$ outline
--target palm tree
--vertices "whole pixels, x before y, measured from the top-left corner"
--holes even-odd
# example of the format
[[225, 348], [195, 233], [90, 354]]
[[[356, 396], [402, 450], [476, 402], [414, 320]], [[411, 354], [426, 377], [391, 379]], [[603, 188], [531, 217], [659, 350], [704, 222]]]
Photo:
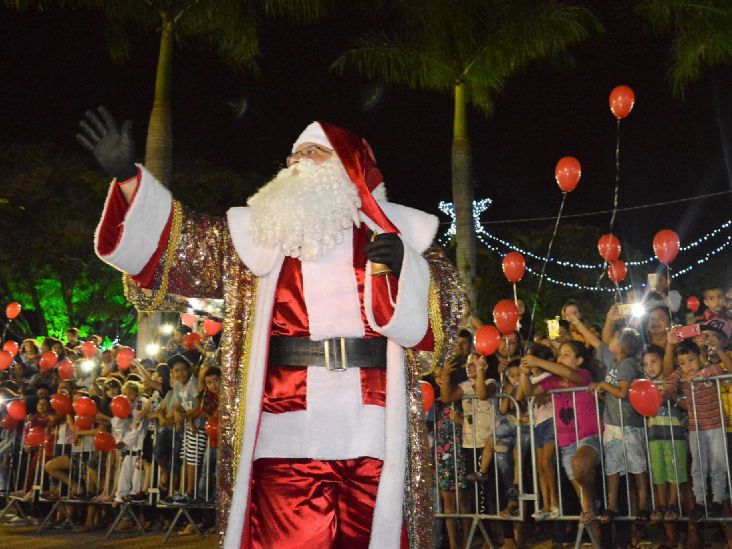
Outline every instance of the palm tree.
[[637, 12], [657, 33], [672, 36], [672, 58], [669, 76], [675, 96], [682, 96], [689, 85], [698, 80], [703, 70], [712, 69], [728, 63], [732, 60], [732, 3], [728, 0], [645, 0], [638, 5]]
[[368, 78], [379, 78], [388, 83], [407, 86], [413, 89], [438, 91], [453, 94], [452, 188], [456, 219], [457, 265], [472, 301], [476, 305], [473, 281], [475, 274], [475, 238], [472, 214], [473, 193], [471, 152], [467, 124], [467, 105], [472, 105], [485, 115], [491, 115], [495, 101], [510, 78], [524, 70], [531, 62], [539, 60], [568, 60], [567, 48], [586, 39], [592, 31], [602, 30], [600, 24], [591, 12], [581, 7], [565, 5], [555, 1], [515, 0], [404, 0], [399, 3], [397, 20], [401, 26], [393, 32], [361, 39], [332, 65], [341, 74], [349, 66]]

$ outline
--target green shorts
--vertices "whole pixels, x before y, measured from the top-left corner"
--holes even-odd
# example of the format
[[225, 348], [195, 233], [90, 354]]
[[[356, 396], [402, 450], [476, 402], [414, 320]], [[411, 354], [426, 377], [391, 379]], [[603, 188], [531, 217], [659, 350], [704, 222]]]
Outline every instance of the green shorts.
[[687, 482], [687, 459], [688, 443], [684, 440], [654, 440], [656, 441], [649, 441], [652, 479], [653, 484], [656, 485], [667, 483], [680, 484]]

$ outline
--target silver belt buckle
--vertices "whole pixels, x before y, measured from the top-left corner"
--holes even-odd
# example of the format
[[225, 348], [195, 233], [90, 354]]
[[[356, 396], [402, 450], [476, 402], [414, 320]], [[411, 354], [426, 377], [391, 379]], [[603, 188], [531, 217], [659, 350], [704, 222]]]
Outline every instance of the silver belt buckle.
[[[339, 338], [325, 339], [323, 342], [325, 361], [325, 365], [328, 370], [334, 372], [346, 370], [348, 365], [347, 358], [345, 338], [341, 337]], [[338, 359], [338, 347], [340, 347], [340, 363]], [[333, 354], [331, 358], [331, 340], [332, 342], [332, 352]]]

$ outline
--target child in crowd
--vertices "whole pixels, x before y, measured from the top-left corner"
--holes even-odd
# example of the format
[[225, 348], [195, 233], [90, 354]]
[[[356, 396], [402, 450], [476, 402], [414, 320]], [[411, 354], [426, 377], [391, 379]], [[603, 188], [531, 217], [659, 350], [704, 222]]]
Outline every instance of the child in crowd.
[[705, 513], [707, 490], [707, 479], [711, 481], [712, 504], [708, 512], [709, 516], [722, 517], [723, 505], [729, 498], [727, 491], [727, 456], [725, 452], [723, 421], [718, 398], [716, 382], [692, 382], [696, 378], [708, 378], [723, 374], [732, 367], [732, 361], [723, 349], [714, 349], [720, 360], [717, 364], [710, 362], [702, 366], [700, 360], [701, 351], [693, 341], [683, 341], [676, 346], [674, 354], [679, 368], [664, 379], [663, 399], [676, 399], [683, 402], [689, 414], [689, 442], [692, 458], [692, 487], [696, 504], [689, 518], [693, 522], [698, 522], [703, 519]]
[[[208, 421], [213, 418], [218, 419], [219, 395], [220, 390], [221, 370], [217, 367], [209, 367], [204, 374], [205, 389], [199, 396], [196, 403], [199, 420], [199, 429], [204, 430]], [[215, 493], [215, 474], [218, 440], [208, 439], [208, 443], [200, 471], [197, 495], [198, 499], [213, 501]]]
[[617, 515], [620, 475], [633, 474], [637, 497], [637, 518], [644, 522], [650, 519], [648, 492], [649, 490], [646, 469], [647, 461], [643, 418], [633, 409], [628, 400], [629, 389], [631, 382], [641, 376], [635, 359], [642, 348], [642, 340], [640, 334], [632, 328], [616, 329], [620, 318], [616, 307], [612, 306], [606, 317], [606, 326], [602, 333], [612, 334], [610, 344], [606, 344], [598, 338], [575, 316], [568, 317], [571, 322], [597, 352], [597, 357], [606, 367], [606, 376], [604, 381], [591, 385], [598, 394], [604, 394], [605, 405], [603, 415], [604, 428], [603, 435], [604, 466], [607, 479], [607, 506], [601, 518], [603, 522], [609, 522]]
[[732, 335], [732, 323], [727, 317], [725, 309], [725, 296], [721, 287], [717, 286], [710, 286], [703, 291], [703, 302], [706, 307], [701, 320], [706, 324], [715, 326], [723, 331], [728, 340]]
[[[581, 506], [580, 522], [592, 528], [594, 540], [599, 540], [600, 532], [596, 522], [594, 481], [596, 468], [599, 463], [601, 448], [598, 425], [595, 408], [595, 399], [586, 391], [552, 394], [556, 434], [561, 453], [562, 465], [578, 496]], [[524, 356], [521, 360], [521, 385], [525, 394], [534, 397], [556, 389], [588, 387], [592, 380], [590, 373], [582, 367], [586, 360], [588, 350], [578, 341], [567, 341], [560, 347], [557, 362], [548, 361], [531, 355]], [[554, 374], [533, 384], [530, 378], [536, 368]]]
[[[42, 429], [47, 435], [49, 430], [49, 426], [55, 415], [51, 412], [48, 399], [44, 398], [39, 398], [36, 404], [36, 412], [27, 416], [23, 437], [23, 450], [29, 453], [26, 479], [24, 489], [17, 492], [14, 495], [23, 497], [23, 501], [31, 501], [33, 494], [32, 488], [37, 483], [37, 470], [40, 457], [45, 448], [45, 444], [40, 447], [32, 448], [28, 446], [26, 439], [28, 432], [32, 429]], [[48, 460], [50, 456], [44, 458]]]
[[122, 394], [130, 401], [131, 409], [129, 416], [121, 420], [113, 433], [116, 441], [116, 448], [121, 452], [122, 462], [119, 470], [116, 490], [114, 500], [117, 504], [122, 503], [128, 496], [132, 499], [144, 499], [145, 493], [140, 494], [142, 485], [141, 465], [142, 459], [142, 447], [147, 426], [146, 420], [142, 417], [141, 413], [146, 400], [141, 394], [141, 385], [134, 381], [127, 381], [122, 388]]
[[[555, 450], [556, 446], [554, 428], [554, 413], [552, 407], [551, 400], [544, 395], [533, 397], [534, 402], [532, 410], [534, 421], [534, 442], [536, 450], [537, 472], [542, 505], [540, 509], [537, 504], [536, 512], [532, 515], [534, 519], [539, 521], [549, 518], [555, 519], [560, 515], [559, 508], [554, 461]], [[526, 353], [546, 361], [554, 361], [554, 354], [550, 347], [539, 344], [532, 344]], [[536, 367], [531, 370], [530, 379], [532, 386], [537, 384], [544, 379], [549, 378], [552, 374]]]

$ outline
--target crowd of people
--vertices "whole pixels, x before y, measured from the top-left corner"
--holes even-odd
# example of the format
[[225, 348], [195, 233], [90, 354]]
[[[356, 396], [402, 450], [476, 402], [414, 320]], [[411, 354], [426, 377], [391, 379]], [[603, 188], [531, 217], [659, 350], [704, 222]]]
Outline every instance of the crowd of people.
[[[200, 528], [214, 528], [215, 474], [220, 377], [218, 337], [207, 336], [202, 326], [198, 338], [187, 337], [192, 328], [183, 325], [176, 327], [157, 356], [123, 361], [118, 355], [123, 346], [116, 344], [104, 348], [102, 336], [92, 335], [81, 341], [77, 328], [68, 328], [65, 342], [49, 337], [19, 341], [14, 363], [0, 375], [0, 393], [3, 427], [0, 431], [0, 495], [32, 506], [41, 516], [58, 499], [82, 505], [58, 505], [51, 526], [83, 532], [111, 524], [123, 504], [148, 504], [138, 518], [144, 527], [171, 517], [158, 509], [185, 505], [199, 508]], [[15, 402], [22, 403], [26, 417], [13, 419], [11, 409]], [[44, 353], [54, 352], [58, 367], [43, 366]], [[61, 363], [73, 364], [73, 373], [64, 372]], [[127, 516], [120, 526], [128, 529], [134, 526]], [[189, 523], [181, 532], [190, 534], [194, 529]], [[85, 410], [78, 406], [82, 399], [87, 402]], [[105, 447], [103, 434], [113, 447]], [[15, 522], [26, 523], [20, 515]], [[120, 394], [127, 400], [119, 403]]]
[[[703, 308], [698, 315], [683, 312], [679, 293], [659, 290], [631, 297], [643, 307], [610, 306], [603, 324], [587, 324], [584, 318], [598, 313], [570, 298], [562, 307], [557, 330], [533, 331], [522, 303], [518, 304], [523, 316], [517, 330], [503, 338], [494, 355], [482, 356], [472, 350], [473, 334], [468, 330], [461, 331], [452, 356], [423, 378], [433, 385], [437, 401], [427, 417], [430, 422], [442, 521], [436, 523], [445, 548], [463, 547], [471, 527], [470, 521], [451, 519], [449, 515], [482, 514], [498, 519], [487, 521], [495, 545], [522, 543], [529, 527], [534, 537], [541, 531], [558, 543], [569, 541], [566, 518], [582, 525], [596, 542], [608, 547], [637, 546], [651, 524], [663, 525], [664, 547], [703, 547], [699, 521], [720, 520], [727, 547], [732, 547], [732, 524], [723, 520], [732, 517], [729, 449], [732, 445], [732, 384], [725, 375], [732, 372], [732, 290], [711, 285], [703, 290]], [[650, 413], [631, 404], [630, 387], [638, 379], [652, 380], [660, 393], [660, 407]], [[525, 516], [521, 513], [522, 495], [536, 493], [538, 500]], [[679, 528], [680, 518], [688, 522], [688, 528]], [[472, 328], [477, 329], [481, 323], [473, 318]], [[614, 523], [634, 527], [611, 528]]]

